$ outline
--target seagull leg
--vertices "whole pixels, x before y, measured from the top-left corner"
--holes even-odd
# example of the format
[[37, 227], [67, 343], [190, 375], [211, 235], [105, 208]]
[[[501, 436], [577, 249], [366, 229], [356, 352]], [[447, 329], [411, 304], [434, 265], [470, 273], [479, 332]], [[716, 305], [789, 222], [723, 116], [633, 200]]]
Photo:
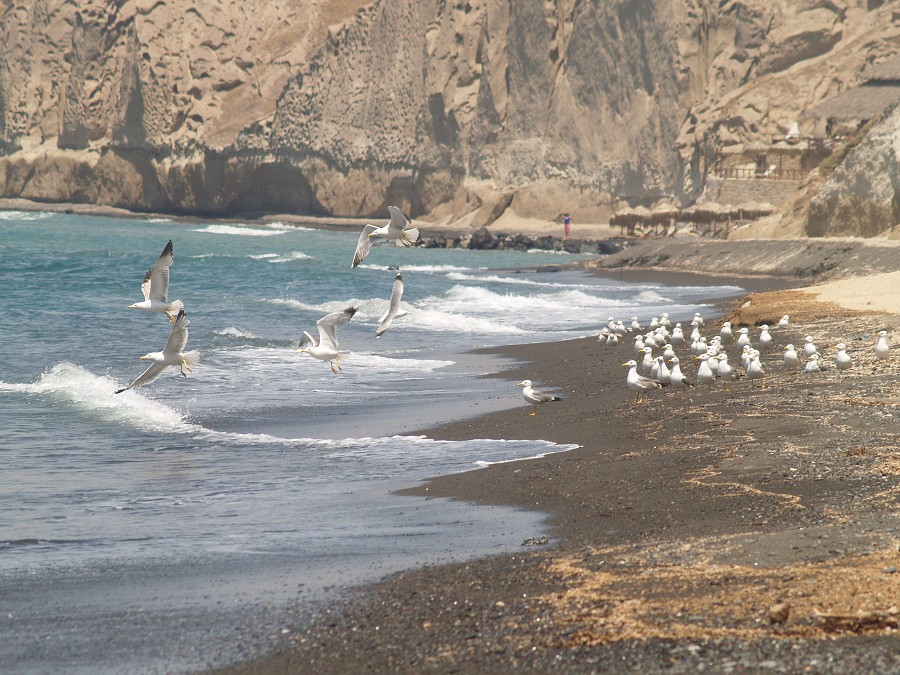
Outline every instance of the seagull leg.
[[537, 413], [537, 408], [536, 404], [533, 404], [533, 411], [528, 414], [531, 416], [535, 416]]
[[174, 324], [176, 320], [176, 316], [171, 313], [170, 311], [166, 310], [166, 313], [169, 320], [171, 324]]

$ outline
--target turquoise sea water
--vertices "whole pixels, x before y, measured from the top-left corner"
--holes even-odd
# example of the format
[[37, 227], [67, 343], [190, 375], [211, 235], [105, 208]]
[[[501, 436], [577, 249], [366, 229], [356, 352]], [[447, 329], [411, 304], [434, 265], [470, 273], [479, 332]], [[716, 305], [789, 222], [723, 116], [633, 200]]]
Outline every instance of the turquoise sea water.
[[[563, 339], [596, 333], [608, 316], [693, 315], [707, 301], [739, 289], [623, 284], [574, 272], [535, 273], [535, 266], [579, 259], [560, 254], [376, 247], [359, 268], [350, 269], [357, 234], [283, 225], [114, 219], [51, 213], [2, 212], [0, 216], [0, 632], [0, 662], [16, 672], [179, 672], [233, 659], [245, 643], [266, 641], [265, 630], [235, 639], [235, 627], [262, 626], [297, 597], [324, 598], [331, 586], [367, 580], [404, 567], [512, 549], [542, 528], [539, 515], [391, 496], [390, 490], [436, 475], [565, 449], [540, 440], [437, 442], [412, 433], [434, 424], [498, 408], [525, 406], [513, 384], [477, 377], [504, 364], [466, 354], [472, 347]], [[201, 365], [185, 380], [172, 369], [151, 386], [115, 395], [148, 365], [137, 357], [162, 348], [171, 328], [164, 316], [125, 308], [142, 299], [139, 284], [170, 238], [175, 243], [169, 299], [182, 299], [191, 322], [188, 348], [201, 351]], [[297, 338], [324, 314], [353, 305], [360, 311], [340, 333], [343, 372], [297, 351]], [[404, 274], [403, 308], [408, 311], [377, 341], [373, 334], [390, 295], [396, 265]]]

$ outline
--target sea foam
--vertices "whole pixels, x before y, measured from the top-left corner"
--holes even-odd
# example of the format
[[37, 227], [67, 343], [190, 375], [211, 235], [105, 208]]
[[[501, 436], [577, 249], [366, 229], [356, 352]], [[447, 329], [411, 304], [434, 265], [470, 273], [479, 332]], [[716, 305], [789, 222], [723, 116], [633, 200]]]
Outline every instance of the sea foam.
[[218, 224], [213, 224], [193, 231], [203, 233], [243, 236], [272, 236], [286, 233], [289, 230], [282, 228], [277, 228], [261, 229], [244, 226], [238, 226]]
[[80, 366], [67, 362], [62, 362], [40, 376], [35, 382], [27, 384], [13, 384], [0, 382], [0, 391], [20, 392], [46, 397], [59, 406], [73, 406], [101, 419], [153, 431], [190, 430], [190, 426], [185, 423], [183, 414], [168, 406], [144, 397], [132, 390], [117, 394], [113, 393], [121, 386], [109, 377], [99, 376]]

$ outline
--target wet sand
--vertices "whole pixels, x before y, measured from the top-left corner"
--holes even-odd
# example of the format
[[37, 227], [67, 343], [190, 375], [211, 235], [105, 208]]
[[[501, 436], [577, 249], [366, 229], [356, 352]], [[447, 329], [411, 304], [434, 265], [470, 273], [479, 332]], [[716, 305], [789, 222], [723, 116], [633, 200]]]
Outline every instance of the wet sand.
[[[872, 348], [879, 329], [888, 329], [892, 344], [900, 343], [900, 313], [859, 312], [793, 289], [729, 301], [733, 321], [774, 324], [784, 312], [798, 316], [792, 327], [773, 331], [777, 346], [762, 359], [768, 375], [761, 386], [743, 379], [729, 385], [648, 393], [640, 405], [625, 387], [622, 363], [634, 355], [631, 343], [608, 349], [592, 338], [493, 350], [522, 364], [493, 376], [515, 383], [526, 377], [564, 399], [541, 407], [533, 418], [527, 405], [427, 431], [436, 439], [518, 438], [580, 444], [581, 449], [439, 478], [404, 493], [519, 507], [549, 513], [551, 540], [523, 542], [521, 553], [404, 573], [368, 588], [340, 608], [323, 608], [316, 622], [272, 643], [268, 657], [227, 669], [231, 673], [460, 672], [661, 672], [733, 671], [900, 672], [900, 389], [900, 349], [887, 362], [877, 361]], [[785, 343], [801, 344], [811, 334], [822, 350], [827, 371], [810, 375], [788, 369], [779, 362]], [[838, 373], [833, 366], [835, 342], [844, 340], [856, 362], [851, 370]], [[738, 362], [736, 346], [728, 347], [731, 363]]]

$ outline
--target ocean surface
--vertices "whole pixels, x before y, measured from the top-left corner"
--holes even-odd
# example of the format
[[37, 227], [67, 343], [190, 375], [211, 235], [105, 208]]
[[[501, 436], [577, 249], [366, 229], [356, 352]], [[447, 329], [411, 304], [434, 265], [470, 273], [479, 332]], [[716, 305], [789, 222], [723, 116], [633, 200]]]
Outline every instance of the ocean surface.
[[[332, 601], [348, 587], [406, 568], [517, 549], [524, 539], [544, 533], [541, 514], [392, 495], [391, 491], [430, 477], [567, 449], [541, 440], [433, 442], [415, 430], [497, 409], [525, 407], [515, 383], [478, 376], [503, 369], [505, 361], [467, 354], [475, 347], [566, 339], [597, 333], [608, 317], [692, 316], [712, 299], [740, 292], [737, 287], [625, 284], [576, 272], [536, 273], [535, 266], [570, 262], [586, 256], [376, 246], [358, 269], [349, 268], [358, 234], [267, 223], [117, 219], [42, 212], [0, 212], [0, 672], [121, 673], [186, 672], [243, 658], [286, 634], [304, 606]], [[115, 395], [147, 367], [139, 356], [163, 348], [171, 328], [164, 315], [126, 308], [142, 299], [140, 283], [170, 238], [175, 243], [169, 299], [182, 299], [191, 323], [188, 348], [201, 351], [201, 364], [185, 379], [172, 368], [151, 386]], [[324, 314], [352, 306], [360, 311], [340, 332], [342, 372], [297, 350], [297, 339]], [[379, 340], [373, 335], [388, 302], [397, 266], [405, 276], [404, 311]]]

